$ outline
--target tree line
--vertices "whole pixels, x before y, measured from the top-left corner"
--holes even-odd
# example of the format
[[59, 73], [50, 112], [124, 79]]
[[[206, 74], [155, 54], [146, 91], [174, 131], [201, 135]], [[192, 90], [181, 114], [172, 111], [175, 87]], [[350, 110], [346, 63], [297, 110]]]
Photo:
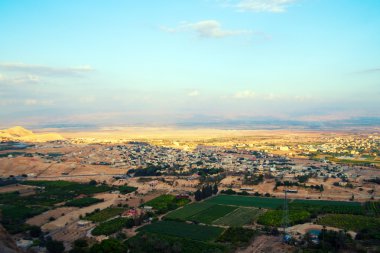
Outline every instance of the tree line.
[[201, 200], [209, 197], [218, 193], [218, 188], [216, 182], [213, 186], [209, 184], [205, 185], [202, 186], [202, 188], [197, 190], [194, 194], [196, 202]]

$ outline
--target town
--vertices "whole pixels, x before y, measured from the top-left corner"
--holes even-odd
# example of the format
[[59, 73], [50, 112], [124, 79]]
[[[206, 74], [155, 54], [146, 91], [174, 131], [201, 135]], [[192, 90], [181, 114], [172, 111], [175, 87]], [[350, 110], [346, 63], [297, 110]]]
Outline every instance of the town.
[[[166, 231], [167, 235], [177, 237], [166, 230], [164, 226], [174, 226], [185, 233], [189, 229], [210, 229], [228, 241], [234, 233], [258, 233], [256, 240], [223, 244], [217, 236], [207, 240], [219, 242], [217, 249], [224, 251], [242, 250], [246, 247], [253, 247], [263, 240], [277, 249], [283, 246], [277, 235], [284, 228], [290, 239], [285, 248], [290, 251], [297, 247], [319, 247], [318, 235], [310, 235], [308, 231], [322, 231], [327, 225], [333, 231], [348, 230], [348, 237], [353, 238], [362, 233], [361, 229], [336, 222], [355, 214], [361, 220], [364, 214], [375, 213], [371, 221], [377, 224], [376, 211], [380, 202], [379, 187], [380, 172], [378, 168], [379, 134], [358, 135], [345, 133], [336, 137], [322, 137], [316, 143], [316, 136], [300, 141], [298, 145], [288, 136], [283, 136], [281, 142], [275, 135], [271, 144], [269, 137], [252, 136], [235, 138], [224, 145], [226, 139], [198, 140], [171, 140], [159, 145], [157, 139], [143, 140], [123, 140], [118, 143], [96, 139], [69, 139], [25, 144], [15, 140], [4, 139], [1, 145], [0, 158], [1, 183], [0, 194], [3, 226], [8, 230], [19, 249], [40, 252], [56, 247], [72, 252], [82, 252], [78, 243], [97, 248], [116, 237], [116, 242], [125, 241], [122, 247], [138, 250], [132, 242], [142, 240], [146, 234]], [[283, 211], [284, 198], [287, 193], [289, 210]], [[20, 214], [13, 213], [21, 204], [27, 208]], [[285, 212], [289, 212], [288, 225], [281, 222]], [[308, 236], [314, 238], [310, 244], [304, 243]], [[242, 230], [234, 231], [233, 226], [242, 226]], [[50, 198], [55, 198], [52, 202], [45, 202]], [[306, 210], [299, 211], [299, 205]], [[196, 247], [208, 247], [202, 244]]]

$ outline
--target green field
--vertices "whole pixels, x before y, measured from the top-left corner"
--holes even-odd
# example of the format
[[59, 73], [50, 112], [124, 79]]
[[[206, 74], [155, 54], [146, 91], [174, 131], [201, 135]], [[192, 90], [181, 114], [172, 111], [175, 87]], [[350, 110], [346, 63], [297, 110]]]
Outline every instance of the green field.
[[[363, 214], [363, 208], [359, 202], [339, 201], [313, 200], [289, 199], [289, 209], [309, 210], [309, 212], [328, 213], [340, 213], [359, 214]], [[226, 205], [232, 205], [250, 207], [254, 207], [270, 209], [277, 209], [281, 208], [285, 201], [281, 198], [273, 198], [257, 197], [249, 196], [227, 195], [219, 195], [205, 201], [206, 203], [210, 203]]]
[[172, 219], [186, 220], [188, 218], [200, 212], [209, 208], [215, 204], [203, 202], [197, 202], [199, 203], [194, 203], [184, 206], [184, 207], [171, 212], [167, 215], [166, 214], [165, 218]]
[[335, 227], [347, 230], [358, 231], [362, 230], [363, 229], [379, 229], [380, 227], [380, 218], [378, 218], [367, 216], [358, 215], [342, 214], [330, 214], [320, 218], [317, 222], [318, 224], [328, 226]]
[[160, 234], [140, 232], [135, 236], [129, 239], [125, 242], [130, 252], [140, 252], [153, 253], [157, 252], [180, 253], [199, 253], [197, 252], [206, 253], [227, 253], [232, 251], [228, 245], [218, 243], [201, 241], [192, 240], [187, 238], [182, 238]]
[[202, 223], [211, 224], [213, 221], [218, 219], [232, 212], [238, 208], [239, 207], [232, 206], [218, 205], [214, 205], [209, 208], [198, 213], [190, 217], [189, 216], [189, 220], [196, 221]]
[[107, 220], [111, 218], [121, 214], [125, 209], [123, 208], [114, 208], [110, 207], [100, 211], [94, 212], [86, 216], [84, 219], [89, 220], [95, 222], [102, 222]]
[[162, 195], [160, 196], [155, 198], [145, 203], [144, 205], [151, 206], [156, 210], [158, 214], [162, 214], [167, 212], [171, 210], [177, 209], [177, 208], [185, 205], [191, 201], [188, 199], [177, 199], [175, 196], [171, 195]]
[[217, 227], [199, 225], [189, 224], [183, 222], [169, 221], [161, 221], [156, 223], [155, 223], [141, 227], [137, 231], [152, 233], [159, 234], [163, 234], [176, 237], [183, 238], [200, 241], [214, 241], [221, 235], [224, 230], [223, 228]]
[[221, 225], [235, 227], [239, 227], [250, 223], [262, 213], [262, 211], [256, 208], [240, 207], [232, 212], [216, 220], [214, 220], [213, 224], [217, 225]]
[[91, 233], [96, 236], [99, 235], [110, 235], [115, 233], [119, 231], [124, 227], [131, 227], [135, 224], [134, 223], [133, 219], [125, 218], [116, 218], [103, 223], [102, 223], [94, 228]]
[[123, 186], [121, 186], [117, 189], [121, 192], [119, 193], [125, 194], [133, 192], [137, 190], [138, 189], [137, 187], [133, 187], [125, 185]]
[[315, 200], [306, 200], [294, 199], [289, 204], [289, 208], [292, 212], [292, 210], [306, 210], [311, 213], [318, 214], [329, 213], [352, 214], [364, 214], [365, 208], [359, 202], [337, 201]]
[[[283, 211], [281, 210], [270, 210], [259, 216], [257, 223], [261, 224], [262, 225], [279, 227], [283, 225], [282, 223], [283, 221]], [[293, 225], [307, 222], [310, 218], [310, 213], [304, 210], [294, 210], [296, 211], [289, 212], [289, 225]]]
[[103, 202], [103, 199], [99, 199], [90, 197], [83, 197], [85, 198], [74, 199], [67, 202], [66, 203], [65, 205], [67, 206], [80, 207], [84, 207], [88, 206], [101, 202]]
[[218, 196], [208, 199], [204, 202], [210, 203], [226, 205], [231, 205], [240, 206], [265, 208], [274, 209], [281, 207], [283, 205], [284, 201], [283, 199], [274, 198], [254, 197], [247, 196], [229, 195], [218, 195]]

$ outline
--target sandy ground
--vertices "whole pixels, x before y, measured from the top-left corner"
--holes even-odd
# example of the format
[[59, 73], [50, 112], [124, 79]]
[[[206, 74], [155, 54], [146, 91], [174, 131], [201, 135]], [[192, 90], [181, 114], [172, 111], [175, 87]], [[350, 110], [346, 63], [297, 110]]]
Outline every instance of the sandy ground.
[[55, 219], [57, 219], [60, 217], [62, 217], [67, 214], [74, 211], [79, 209], [80, 208], [72, 207], [61, 207], [56, 209], [50, 210], [39, 215], [33, 217], [27, 220], [26, 223], [32, 225], [41, 226], [47, 223], [49, 223], [49, 218], [52, 217]]
[[[127, 169], [112, 168], [108, 166], [93, 165], [85, 164], [76, 164], [73, 169], [73, 162], [67, 162], [45, 161], [38, 157], [15, 157], [13, 158], [0, 158], [0, 175], [4, 176], [17, 175], [28, 174], [33, 173], [38, 179], [42, 179], [47, 180], [50, 178], [56, 179], [59, 178], [71, 180], [73, 178], [82, 176], [88, 180], [93, 174], [93, 176], [120, 174], [126, 173]], [[67, 173], [70, 172], [70, 176], [63, 176], [62, 173]], [[112, 176], [108, 176], [109, 179]]]
[[[85, 216], [87, 212], [88, 213], [92, 212], [96, 209], [104, 209], [112, 205], [117, 204], [117, 201], [120, 201], [126, 198], [123, 195], [104, 193], [100, 194], [95, 195], [96, 198], [100, 198], [104, 199], [104, 202], [103, 202], [93, 205], [72, 211], [62, 216], [51, 222], [47, 223], [42, 226], [42, 230], [45, 231], [51, 231], [65, 227], [68, 224], [78, 221], [80, 215]], [[118, 197], [120, 196], [121, 198]]]
[[292, 246], [283, 243], [281, 237], [278, 237], [262, 235], [255, 238], [255, 239], [247, 248], [243, 249], [239, 249], [235, 252], [238, 253], [283, 253], [294, 252], [295, 248]]
[[[288, 232], [293, 235], [297, 235], [301, 234], [302, 235], [306, 234], [309, 230], [321, 230], [324, 228], [326, 228], [328, 230], [339, 231], [343, 229], [340, 229], [332, 227], [319, 225], [311, 223], [306, 223], [302, 224], [296, 225], [287, 229]], [[347, 231], [347, 233], [351, 235], [352, 238], [355, 238], [356, 234], [356, 232], [352, 231]]]
[[94, 227], [95, 227], [95, 224], [89, 223], [86, 225], [78, 225], [78, 223], [74, 222], [67, 226], [57, 230], [50, 234], [54, 240], [56, 240], [63, 241], [65, 246], [66, 250], [70, 250], [72, 243], [73, 242], [78, 239], [86, 237], [87, 231], [88, 231]]
[[30, 195], [35, 193], [34, 189], [36, 188], [33, 186], [21, 185], [15, 184], [17, 185], [11, 185], [0, 187], [0, 193], [13, 192], [17, 191], [19, 192], [21, 196], [25, 196]]

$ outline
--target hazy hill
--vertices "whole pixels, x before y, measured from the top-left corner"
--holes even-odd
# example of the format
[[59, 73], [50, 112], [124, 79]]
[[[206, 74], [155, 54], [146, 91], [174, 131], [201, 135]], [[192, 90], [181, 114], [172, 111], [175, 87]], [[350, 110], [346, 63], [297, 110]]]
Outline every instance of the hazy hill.
[[8, 129], [0, 130], [0, 140], [5, 141], [15, 141], [36, 142], [43, 142], [57, 140], [63, 140], [64, 138], [60, 135], [56, 133], [52, 133], [36, 134], [31, 131], [24, 128], [20, 126], [16, 126]]

